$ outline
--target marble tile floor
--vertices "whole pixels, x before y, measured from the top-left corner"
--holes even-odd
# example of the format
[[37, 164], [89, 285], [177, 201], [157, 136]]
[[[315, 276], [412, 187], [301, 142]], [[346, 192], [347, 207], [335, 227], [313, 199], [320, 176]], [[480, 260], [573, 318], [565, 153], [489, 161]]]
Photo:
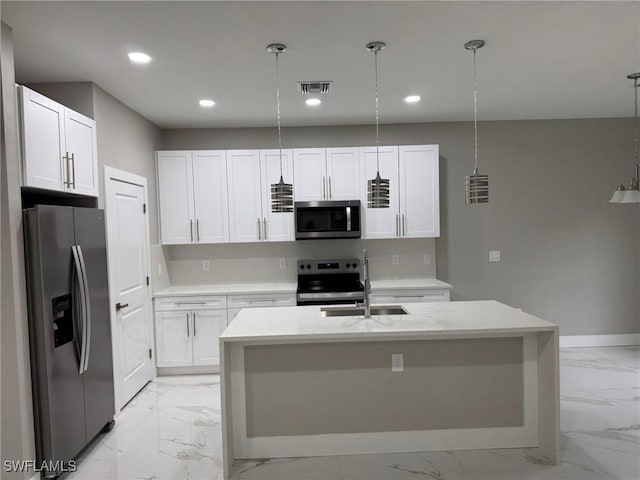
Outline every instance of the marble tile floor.
[[[404, 479], [447, 480], [467, 479], [482, 480], [553, 480], [557, 479], [588, 480], [603, 479], [640, 480], [640, 347], [565, 348], [561, 350], [561, 463], [556, 466], [542, 465], [528, 449], [431, 452], [280, 459], [237, 462], [234, 479], [276, 479], [371, 480]], [[112, 432], [99, 437], [81, 458], [77, 472], [67, 475], [64, 480], [103, 480], [222, 479], [221, 419], [218, 375], [195, 375], [191, 376], [159, 377], [147, 386], [121, 413]]]

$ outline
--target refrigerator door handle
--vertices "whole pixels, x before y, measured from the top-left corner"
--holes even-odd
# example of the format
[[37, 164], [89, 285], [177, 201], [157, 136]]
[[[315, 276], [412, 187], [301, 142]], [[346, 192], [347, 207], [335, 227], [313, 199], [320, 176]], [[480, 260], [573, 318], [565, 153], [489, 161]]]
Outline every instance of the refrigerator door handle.
[[83, 271], [78, 250], [78, 246], [75, 245], [71, 247], [73, 256], [75, 271], [75, 276], [78, 284], [75, 288], [79, 291], [80, 303], [80, 317], [82, 321], [82, 335], [80, 353], [80, 359], [79, 374], [83, 374], [84, 370], [86, 353], [87, 335], [87, 329], [86, 320], [87, 316], [86, 307], [85, 291], [83, 287]]
[[84, 310], [85, 314], [84, 319], [85, 317], [86, 345], [84, 371], [88, 370], [91, 342], [91, 319], [89, 286], [85, 263], [82, 248], [79, 244], [77, 249], [82, 270], [82, 288], [84, 291], [84, 295], [82, 296], [85, 306]]

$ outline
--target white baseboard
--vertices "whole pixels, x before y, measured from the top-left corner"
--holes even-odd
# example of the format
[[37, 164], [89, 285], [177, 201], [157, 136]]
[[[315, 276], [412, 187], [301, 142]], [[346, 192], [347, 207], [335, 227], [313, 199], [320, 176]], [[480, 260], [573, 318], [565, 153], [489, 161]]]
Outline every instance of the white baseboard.
[[210, 366], [196, 366], [174, 367], [157, 367], [157, 375], [160, 376], [181, 375], [198, 374], [203, 374], [220, 373], [220, 367], [212, 365]]
[[640, 334], [610, 334], [608, 335], [582, 335], [560, 336], [559, 339], [559, 344], [560, 348], [588, 347], [601, 346], [635, 346], [640, 345]]

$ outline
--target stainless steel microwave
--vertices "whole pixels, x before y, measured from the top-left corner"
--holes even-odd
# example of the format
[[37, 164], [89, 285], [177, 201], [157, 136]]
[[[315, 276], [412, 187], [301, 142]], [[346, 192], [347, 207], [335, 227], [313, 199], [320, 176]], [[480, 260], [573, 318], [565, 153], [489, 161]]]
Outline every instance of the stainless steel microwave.
[[358, 199], [350, 201], [325, 201], [295, 202], [294, 208], [296, 239], [320, 239], [343, 238], [361, 238], [361, 203]]

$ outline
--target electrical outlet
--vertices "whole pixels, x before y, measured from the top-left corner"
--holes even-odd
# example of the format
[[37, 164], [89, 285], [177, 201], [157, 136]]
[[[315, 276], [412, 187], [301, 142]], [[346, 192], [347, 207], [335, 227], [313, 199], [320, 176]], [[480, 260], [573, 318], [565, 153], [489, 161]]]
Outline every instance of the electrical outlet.
[[489, 261], [492, 262], [500, 262], [501, 260], [501, 251], [489, 251]]
[[425, 253], [424, 256], [424, 264], [428, 265], [431, 264], [431, 254], [427, 253]]
[[280, 257], [279, 262], [280, 269], [286, 269], [287, 267], [287, 259], [285, 258], [281, 258]]
[[394, 265], [398, 265], [399, 263], [399, 255], [395, 254], [393, 255], [392, 256], [392, 264]]
[[392, 368], [392, 372], [403, 372], [404, 370], [404, 355], [402, 354], [392, 354], [391, 358]]
[[202, 265], [202, 269], [205, 271], [210, 270], [210, 260], [203, 260]]
[[163, 275], [163, 267], [162, 263], [158, 263], [157, 273], [159, 277]]

